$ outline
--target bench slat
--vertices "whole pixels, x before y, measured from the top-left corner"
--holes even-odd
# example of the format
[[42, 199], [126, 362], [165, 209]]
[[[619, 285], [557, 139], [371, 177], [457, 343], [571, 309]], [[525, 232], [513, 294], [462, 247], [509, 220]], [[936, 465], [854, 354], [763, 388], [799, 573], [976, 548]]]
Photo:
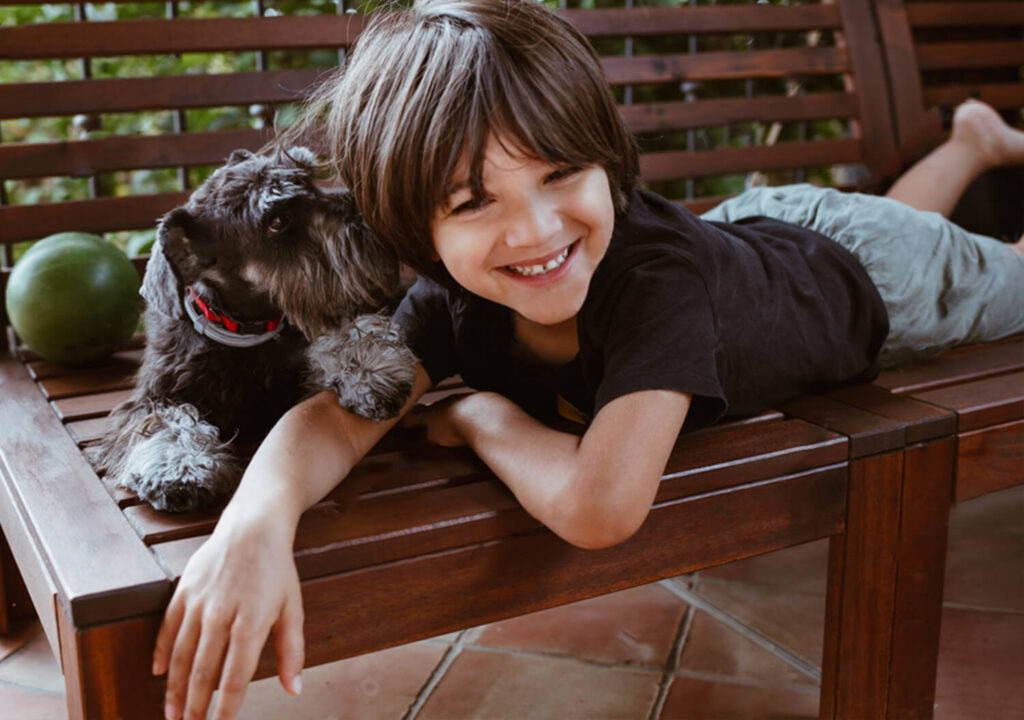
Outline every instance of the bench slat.
[[65, 422], [95, 418], [107, 414], [116, 405], [128, 399], [131, 393], [129, 390], [120, 390], [81, 396], [71, 397], [54, 401], [51, 404], [59, 420]]
[[970, 98], [981, 100], [999, 109], [1008, 109], [1017, 110], [1024, 105], [1024, 82], [1020, 83], [993, 83], [974, 85], [949, 85], [925, 87], [923, 91], [923, 99], [925, 104], [929, 106], [955, 106]]
[[743, 7], [672, 7], [608, 8], [577, 10], [562, 10], [561, 14], [589, 37], [649, 36], [700, 33], [774, 32], [819, 29], [835, 29], [839, 27], [839, 16], [834, 4]]
[[959, 351], [953, 351], [931, 360], [920, 360], [915, 363], [883, 371], [874, 383], [897, 394], [908, 394], [1024, 369], [1024, 339], [1015, 338], [1008, 341], [990, 344], [970, 346]]
[[848, 93], [813, 93], [790, 97], [772, 96], [653, 103], [620, 106], [620, 114], [634, 133], [662, 132], [747, 122], [785, 122], [857, 117], [858, 108], [856, 95]]
[[917, 46], [916, 57], [921, 70], [936, 70], [982, 68], [1011, 67], [1024, 64], [1024, 41], [993, 41], [991, 42], [961, 42], [922, 44]]
[[1001, 423], [1014, 421], [1024, 417], [1024, 372], [1018, 372], [922, 392], [914, 393], [914, 397], [919, 400], [957, 411], [959, 418], [959, 431], [963, 432]]
[[[488, 474], [481, 480], [460, 484], [453, 482], [399, 495], [367, 496], [344, 507], [332, 502], [322, 502], [304, 515], [296, 539], [297, 554], [305, 578], [487, 540], [492, 540], [540, 528], [503, 485]], [[797, 420], [745, 426], [699, 438], [681, 438], [669, 461], [656, 501], [665, 502], [696, 494], [714, 491], [844, 461], [847, 452], [846, 439]], [[124, 510], [147, 543], [156, 545], [192, 534], [209, 534], [214, 521], [200, 513], [177, 517], [155, 512], [143, 505]], [[424, 471], [436, 470], [434, 477], [449, 479], [446, 469], [436, 464], [423, 467]], [[472, 466], [454, 472], [469, 472], [481, 477]]]
[[242, 148], [256, 151], [272, 138], [273, 134], [268, 130], [244, 129], [147, 136], [123, 136], [81, 141], [0, 145], [0, 177], [13, 178], [34, 178], [56, 176], [86, 177], [100, 173], [123, 170], [185, 167], [222, 164], [234, 149]]
[[640, 157], [641, 175], [645, 181], [658, 181], [672, 179], [748, 172], [755, 169], [767, 170], [860, 163], [865, 161], [860, 142], [857, 138], [808, 142], [793, 142], [774, 145], [718, 148], [714, 150], [697, 152], [685, 151], [672, 151], [645, 153]]
[[175, 53], [317, 48], [331, 48], [350, 45], [364, 26], [364, 16], [357, 14], [234, 18], [227, 17], [207, 18], [145, 19], [94, 22], [45, 23], [0, 28], [0, 60], [49, 59], [109, 56], [167, 54]]
[[753, 78], [782, 78], [795, 75], [836, 74], [847, 72], [849, 67], [846, 51], [836, 47], [812, 48], [808, 47], [726, 52], [708, 52], [689, 54], [601, 58], [602, 70], [611, 85], [617, 85]]
[[48, 117], [79, 114], [96, 114], [177, 108], [219, 107], [260, 103], [282, 103], [293, 102], [309, 94], [309, 89], [331, 69], [300, 69], [216, 74], [181, 75], [133, 78], [109, 78], [0, 85], [0, 118]]
[[1004, 26], [1014, 23], [1024, 24], [1024, 5], [1019, 0], [1009, 1], [936, 2], [906, 2], [906, 11], [910, 24], [916, 27], [951, 27]]
[[74, 230], [98, 233], [121, 230], [131, 230], [154, 227], [162, 215], [187, 201], [190, 192], [170, 192], [157, 194], [70, 201], [66, 202], [0, 207], [0, 243], [8, 244], [25, 240], [37, 239], [57, 232]]

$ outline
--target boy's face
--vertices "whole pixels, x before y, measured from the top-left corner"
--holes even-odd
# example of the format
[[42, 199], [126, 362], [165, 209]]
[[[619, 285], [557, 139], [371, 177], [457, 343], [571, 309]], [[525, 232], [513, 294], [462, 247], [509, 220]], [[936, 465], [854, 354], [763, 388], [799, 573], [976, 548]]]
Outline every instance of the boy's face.
[[517, 153], [509, 142], [510, 153], [492, 136], [487, 143], [483, 172], [484, 200], [475, 202], [468, 181], [468, 164], [464, 162], [455, 176], [455, 189], [446, 206], [436, 211], [431, 227], [435, 250], [454, 280], [472, 293], [505, 306], [534, 324], [554, 325], [574, 318], [583, 305], [592, 275], [608, 248], [614, 224], [614, 208], [608, 176], [602, 166], [560, 167]]

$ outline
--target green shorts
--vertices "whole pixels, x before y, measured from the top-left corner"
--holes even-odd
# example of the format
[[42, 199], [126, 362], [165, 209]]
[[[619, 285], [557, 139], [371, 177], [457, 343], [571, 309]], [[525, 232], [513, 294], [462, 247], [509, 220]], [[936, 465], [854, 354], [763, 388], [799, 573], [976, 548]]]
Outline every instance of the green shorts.
[[1024, 331], [1024, 258], [1007, 244], [991, 238], [967, 232], [938, 213], [919, 211], [892, 199], [802, 184], [785, 186], [752, 188], [703, 214], [704, 219], [731, 222], [754, 216], [765, 216], [812, 229], [840, 243], [857, 257], [875, 284], [889, 312], [890, 331], [880, 356], [883, 364], [890, 367], [915, 356], [936, 354], [956, 345], [994, 340]]

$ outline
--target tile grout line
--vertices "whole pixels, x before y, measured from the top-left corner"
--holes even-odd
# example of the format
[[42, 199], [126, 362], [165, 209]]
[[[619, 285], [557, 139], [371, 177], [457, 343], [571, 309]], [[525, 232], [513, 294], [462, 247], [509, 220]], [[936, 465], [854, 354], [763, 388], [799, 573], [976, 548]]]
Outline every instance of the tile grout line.
[[765, 635], [743, 623], [729, 614], [693, 592], [689, 589], [685, 588], [670, 580], [662, 580], [661, 584], [682, 599], [688, 602], [774, 655], [801, 672], [810, 677], [820, 684], [821, 680], [821, 670]]
[[51, 690], [44, 688], [33, 686], [10, 680], [0, 678], [0, 689], [5, 688], [11, 688], [37, 694], [63, 698], [66, 697], [65, 693]]
[[446, 652], [402, 718], [402, 720], [414, 720], [455, 659], [461, 652], [464, 646], [464, 638], [471, 631], [468, 629], [461, 632]]
[[659, 684], [657, 693], [647, 720], [658, 720], [662, 714], [668, 694], [680, 665], [682, 651], [691, 628], [695, 609], [692, 605], [688, 605], [681, 621], [671, 649], [668, 661]]
[[486, 653], [507, 655], [529, 659], [543, 659], [564, 660], [597, 668], [606, 669], [625, 669], [633, 671], [660, 675], [663, 671], [664, 663], [656, 664], [635, 664], [623, 661], [586, 658], [555, 651], [527, 650], [519, 648], [476, 644], [472, 642], [464, 642], [462, 647]]

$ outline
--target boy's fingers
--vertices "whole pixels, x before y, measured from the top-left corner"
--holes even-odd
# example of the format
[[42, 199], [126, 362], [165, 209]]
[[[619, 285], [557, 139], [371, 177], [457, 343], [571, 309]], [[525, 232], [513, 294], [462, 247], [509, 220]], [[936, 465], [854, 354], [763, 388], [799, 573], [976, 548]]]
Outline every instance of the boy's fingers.
[[274, 628], [275, 649], [278, 660], [278, 672], [281, 683], [286, 690], [294, 695], [301, 693], [301, 680], [300, 676], [304, 663], [304, 643], [303, 626], [304, 618], [301, 597], [298, 593], [291, 593], [287, 599], [280, 618]]
[[153, 656], [153, 664], [152, 671], [154, 675], [160, 675], [167, 672], [173, 647], [184, 615], [184, 605], [176, 593], [166, 610], [156, 639]]
[[236, 715], [243, 701], [247, 687], [255, 672], [265, 638], [249, 631], [232, 632], [232, 639], [225, 658], [223, 671], [219, 688], [219, 695], [214, 709], [213, 720], [232, 720]]
[[225, 638], [223, 632], [210, 632], [210, 629], [204, 628], [204, 632], [198, 646], [190, 674], [184, 716], [184, 720], [200, 720], [206, 718], [210, 700], [215, 689], [221, 673], [221, 667], [225, 651]]
[[185, 694], [195, 652], [199, 639], [201, 625], [196, 612], [184, 618], [174, 640], [167, 673], [167, 686], [165, 698], [165, 717], [169, 720], [176, 720], [183, 712], [185, 701]]

